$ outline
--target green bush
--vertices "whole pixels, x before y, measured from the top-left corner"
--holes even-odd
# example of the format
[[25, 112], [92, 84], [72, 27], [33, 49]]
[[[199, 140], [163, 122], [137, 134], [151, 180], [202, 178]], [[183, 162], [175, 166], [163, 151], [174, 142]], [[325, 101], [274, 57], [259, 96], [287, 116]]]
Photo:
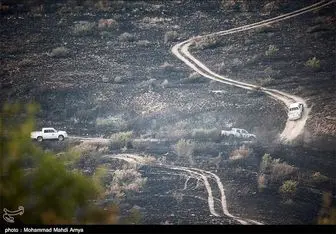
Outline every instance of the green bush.
[[110, 145], [110, 149], [120, 149], [126, 147], [124, 148], [129, 148], [132, 144], [131, 140], [133, 133], [132, 131], [128, 131], [126, 132], [121, 132], [113, 134], [110, 138], [111, 140]]
[[260, 165], [260, 171], [264, 173], [269, 172], [273, 161], [272, 156], [271, 158], [270, 154], [264, 154], [263, 158], [262, 156], [262, 161]]
[[311, 58], [305, 62], [305, 66], [308, 67], [309, 67], [316, 70], [320, 69], [320, 60], [315, 57]]
[[176, 31], [169, 31], [165, 33], [164, 38], [164, 44], [166, 44], [171, 41], [175, 41], [177, 40], [179, 35], [178, 34]]
[[279, 192], [286, 198], [293, 198], [295, 196], [297, 189], [298, 182], [291, 180], [286, 180], [279, 189]]
[[275, 45], [269, 45], [268, 49], [265, 53], [266, 56], [271, 56], [276, 54], [279, 50]]
[[[30, 133], [34, 128], [36, 105], [30, 105], [22, 106], [18, 104], [6, 104], [3, 108], [0, 114], [0, 130], [1, 173], [0, 188], [1, 210], [5, 208], [12, 210], [17, 210], [19, 205], [24, 207], [24, 214], [14, 217], [26, 224], [59, 224], [76, 223], [80, 224], [91, 223], [115, 223], [117, 220], [116, 209], [111, 207], [105, 210], [97, 206], [89, 201], [99, 200], [102, 196], [103, 189], [96, 177], [87, 177], [78, 172], [69, 170], [65, 165], [65, 159], [57, 156], [49, 152], [45, 152], [34, 144], [30, 138]], [[73, 157], [69, 152], [68, 158]]]

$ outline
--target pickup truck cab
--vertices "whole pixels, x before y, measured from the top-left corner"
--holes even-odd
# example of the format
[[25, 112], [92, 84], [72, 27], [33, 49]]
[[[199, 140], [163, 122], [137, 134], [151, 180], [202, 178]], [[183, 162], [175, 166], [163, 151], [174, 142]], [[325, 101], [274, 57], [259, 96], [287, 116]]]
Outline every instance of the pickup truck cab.
[[255, 140], [256, 139], [256, 135], [249, 133], [244, 129], [234, 128], [232, 128], [232, 129], [228, 131], [224, 130], [221, 131], [221, 136], [228, 136], [230, 138], [242, 138], [251, 140]]
[[42, 128], [42, 131], [37, 131], [31, 132], [31, 139], [32, 139], [36, 140], [40, 142], [44, 140], [59, 139], [57, 140], [62, 141], [69, 136], [67, 134], [65, 131], [58, 131], [53, 128]]
[[296, 102], [298, 103], [294, 103], [289, 106], [288, 115], [288, 119], [291, 120], [296, 120], [301, 118], [302, 116], [303, 111], [304, 109], [304, 105], [302, 103]]

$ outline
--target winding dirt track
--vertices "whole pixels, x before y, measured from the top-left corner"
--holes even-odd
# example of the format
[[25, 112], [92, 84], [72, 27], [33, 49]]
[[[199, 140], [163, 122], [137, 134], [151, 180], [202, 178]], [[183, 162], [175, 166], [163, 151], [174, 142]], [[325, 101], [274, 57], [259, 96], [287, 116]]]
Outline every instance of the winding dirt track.
[[[215, 200], [219, 200], [221, 204], [221, 212], [226, 216], [231, 218], [240, 223], [244, 225], [255, 224], [262, 225], [263, 223], [250, 219], [246, 219], [240, 218], [229, 213], [227, 206], [226, 195], [225, 197], [224, 187], [220, 180], [220, 178], [215, 174], [211, 172], [204, 170], [196, 168], [184, 167], [180, 166], [166, 165], [154, 164], [154, 166], [165, 168], [170, 170], [179, 171], [183, 174], [174, 174], [172, 175], [188, 176], [184, 186], [183, 190], [185, 190], [187, 186], [187, 182], [191, 177], [199, 181], [202, 181], [204, 185], [208, 195], [207, 202], [208, 202], [209, 210], [212, 215], [216, 217], [221, 217], [222, 215], [218, 212], [216, 210], [215, 204]], [[123, 160], [131, 164], [136, 164], [145, 165], [149, 163], [143, 159], [145, 158], [138, 155], [128, 154], [120, 154], [118, 155], [105, 155], [105, 157]], [[218, 188], [220, 192], [220, 199], [214, 197], [212, 188], [209, 182], [209, 179], [213, 179], [215, 181]]]
[[[259, 90], [275, 99], [284, 103], [288, 107], [291, 103], [300, 102], [304, 104], [304, 111], [301, 119], [294, 121], [287, 120], [285, 128], [280, 135], [280, 140], [284, 142], [289, 142], [295, 139], [303, 132], [305, 124], [307, 120], [310, 109], [303, 98], [280, 91], [273, 89], [266, 88], [242, 82], [236, 81], [220, 75], [212, 71], [201, 62], [189, 53], [189, 48], [194, 42], [195, 38], [191, 38], [178, 44], [172, 48], [172, 53], [181, 60], [188, 66], [203, 76], [216, 81], [233, 86], [234, 86], [249, 90], [254, 90], [260, 88]], [[319, 2], [301, 9], [266, 20], [251, 24], [235, 28], [197, 37], [199, 39], [205, 36], [227, 35], [244, 31], [265, 26], [295, 17], [305, 13], [313, 11], [324, 7], [334, 3], [335, 0], [330, 1], [321, 1]]]

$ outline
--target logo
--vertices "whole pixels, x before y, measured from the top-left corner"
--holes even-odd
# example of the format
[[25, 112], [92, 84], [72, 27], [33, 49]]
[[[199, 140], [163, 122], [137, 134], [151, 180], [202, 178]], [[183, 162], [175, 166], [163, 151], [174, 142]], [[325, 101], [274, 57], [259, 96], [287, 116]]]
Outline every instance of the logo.
[[22, 215], [24, 212], [24, 207], [19, 205], [18, 210], [11, 211], [5, 208], [2, 210], [4, 211], [3, 218], [6, 222], [13, 223], [14, 223], [14, 219], [13, 216]]

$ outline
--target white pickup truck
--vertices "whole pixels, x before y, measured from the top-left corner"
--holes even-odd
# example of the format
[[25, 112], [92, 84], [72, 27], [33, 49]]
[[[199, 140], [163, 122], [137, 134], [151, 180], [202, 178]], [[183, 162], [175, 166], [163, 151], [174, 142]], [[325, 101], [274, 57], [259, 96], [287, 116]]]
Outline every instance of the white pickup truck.
[[291, 121], [297, 120], [301, 118], [304, 110], [304, 105], [302, 103], [296, 102], [297, 103], [292, 103], [289, 107], [288, 112], [288, 116], [289, 120], [293, 120]]
[[36, 140], [40, 142], [44, 140], [58, 139], [60, 141], [62, 141], [69, 136], [67, 134], [65, 131], [58, 131], [53, 128], [42, 128], [42, 131], [37, 131], [31, 132], [31, 138]]
[[251, 140], [255, 140], [256, 139], [256, 135], [249, 133], [246, 130], [237, 128], [231, 128], [233, 129], [226, 131], [228, 130], [222, 130], [221, 132], [221, 136], [227, 136], [232, 139], [235, 138], [242, 138]]

